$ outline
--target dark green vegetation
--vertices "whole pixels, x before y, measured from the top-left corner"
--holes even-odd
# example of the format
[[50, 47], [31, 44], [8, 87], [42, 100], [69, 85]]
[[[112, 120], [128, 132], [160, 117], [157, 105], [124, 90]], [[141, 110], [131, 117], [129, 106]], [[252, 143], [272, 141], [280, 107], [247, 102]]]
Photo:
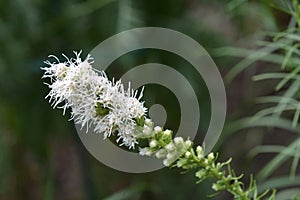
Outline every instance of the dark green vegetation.
[[[63, 53], [70, 57], [73, 51], [82, 49], [85, 54], [106, 38], [123, 30], [144, 26], [156, 26], [174, 29], [189, 35], [203, 45], [213, 57], [226, 81], [228, 100], [228, 119], [222, 136], [215, 149], [219, 154], [219, 159], [224, 161], [232, 157], [232, 164], [237, 174], [244, 174], [245, 183], [249, 183], [250, 174], [254, 174], [260, 192], [270, 187], [278, 189], [278, 199], [294, 198], [300, 193], [299, 184], [300, 180], [298, 163], [300, 154], [299, 123], [300, 108], [299, 97], [299, 47], [300, 37], [299, 32], [300, 16], [297, 1], [255, 1], [237, 0], [205, 1], [169, 0], [162, 1], [130, 0], [45, 1], [39, 0], [1, 1], [0, 2], [0, 199], [101, 199], [106, 198], [111, 200], [130, 199], [209, 199], [208, 195], [214, 194], [210, 182], [195, 185], [196, 178], [193, 173], [182, 175], [176, 169], [172, 170], [165, 169], [147, 174], [128, 174], [116, 171], [101, 164], [88, 153], [82, 145], [72, 122], [67, 122], [68, 116], [62, 116], [60, 110], [52, 110], [45, 97], [48, 91], [41, 78], [43, 62], [49, 54], [59, 55]], [[136, 65], [152, 62], [162, 63], [173, 67], [183, 74], [192, 84], [200, 103], [201, 119], [198, 137], [195, 143], [200, 144], [210, 119], [210, 103], [208, 91], [203, 80], [186, 61], [168, 52], [148, 49], [136, 51], [125, 55], [116, 60], [108, 70], [109, 77], [119, 78], [122, 74]], [[179, 106], [172, 93], [165, 88], [155, 85], [149, 85], [146, 90], [144, 99], [147, 107], [157, 103], [164, 105], [168, 113], [168, 117], [166, 127], [176, 131], [180, 119]], [[223, 193], [211, 199], [231, 199], [230, 195]], [[264, 104], [256, 104], [256, 100]]]

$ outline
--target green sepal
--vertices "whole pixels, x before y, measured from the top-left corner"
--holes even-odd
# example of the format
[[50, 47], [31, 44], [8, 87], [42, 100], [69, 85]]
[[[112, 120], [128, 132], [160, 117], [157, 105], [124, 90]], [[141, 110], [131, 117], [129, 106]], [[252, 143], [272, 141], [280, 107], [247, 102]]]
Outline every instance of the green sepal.
[[139, 126], [143, 127], [145, 122], [145, 117], [143, 116], [139, 117], [136, 117], [135, 120], [138, 126]]
[[99, 103], [98, 102], [96, 107], [95, 108], [97, 117], [98, 116], [107, 116], [105, 115], [109, 114], [110, 110], [108, 107], [104, 107], [103, 104]]

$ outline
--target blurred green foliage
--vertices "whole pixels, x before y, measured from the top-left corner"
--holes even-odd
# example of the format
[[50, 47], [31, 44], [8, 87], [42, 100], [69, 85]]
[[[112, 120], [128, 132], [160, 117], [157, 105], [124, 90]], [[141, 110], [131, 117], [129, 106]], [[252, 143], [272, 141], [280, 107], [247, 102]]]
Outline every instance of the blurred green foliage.
[[[206, 199], [212, 192], [207, 181], [199, 186], [194, 184], [196, 178], [191, 174], [181, 175], [175, 170], [165, 170], [144, 174], [128, 174], [116, 171], [105, 166], [92, 157], [81, 144], [72, 122], [68, 122], [68, 116], [62, 116], [60, 110], [52, 110], [45, 97], [48, 91], [41, 78], [41, 67], [48, 54], [72, 56], [72, 51], [82, 49], [85, 55], [104, 39], [121, 31], [136, 27], [147, 26], [158, 26], [178, 30], [192, 37], [212, 53], [214, 48], [226, 45], [238, 45], [251, 46], [253, 40], [259, 37], [256, 33], [262, 30], [275, 31], [278, 27], [286, 25], [279, 20], [267, 1], [253, 1], [233, 0], [212, 1], [180, 0], [151, 1], [141, 0], [68, 0], [58, 1], [26, 0], [2, 1], [0, 3], [0, 199], [101, 199], [108, 197], [107, 199]], [[201, 117], [199, 136], [196, 142], [200, 143], [210, 118], [210, 102], [207, 89], [201, 77], [194, 72], [187, 62], [169, 53], [156, 50], [141, 50], [122, 56], [108, 69], [109, 76], [119, 77], [133, 66], [149, 62], [157, 62], [172, 66], [183, 74], [191, 83], [196, 92], [200, 103]], [[177, 101], [168, 101], [172, 94], [164, 88], [151, 84], [145, 94], [147, 106], [158, 103], [168, 106], [168, 117], [167, 126], [176, 130], [179, 116]], [[229, 118], [235, 118], [236, 113], [243, 113], [248, 107], [243, 108], [245, 99], [249, 95], [232, 88], [242, 85], [249, 86], [241, 78], [234, 86], [228, 86]], [[224, 75], [236, 59], [215, 57], [215, 61]], [[232, 150], [226, 146], [226, 137], [219, 142], [221, 158], [231, 157]], [[237, 161], [236, 166], [239, 171], [246, 173], [252, 169]], [[241, 153], [236, 156], [243, 158], [246, 149], [238, 147]], [[244, 138], [238, 137], [233, 144], [238, 144]], [[223, 194], [220, 199], [231, 198]]]

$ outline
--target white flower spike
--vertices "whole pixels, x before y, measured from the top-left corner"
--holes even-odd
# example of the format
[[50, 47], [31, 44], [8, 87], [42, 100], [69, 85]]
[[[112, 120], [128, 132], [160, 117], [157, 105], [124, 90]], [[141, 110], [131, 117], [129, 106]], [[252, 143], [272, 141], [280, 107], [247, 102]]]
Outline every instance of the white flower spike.
[[[187, 171], [197, 169], [196, 176], [199, 182], [211, 177], [218, 179], [211, 188], [216, 191], [226, 190], [232, 194], [234, 199], [243, 200], [247, 200], [252, 199], [252, 193], [257, 191], [256, 184], [251, 180], [250, 185], [248, 189], [244, 189], [244, 185], [240, 180], [242, 176], [236, 176], [230, 166], [231, 159], [222, 163], [216, 163], [217, 154], [210, 152], [206, 157], [203, 149], [200, 145], [193, 149], [193, 142], [188, 139], [186, 141], [181, 137], [172, 138], [173, 132], [158, 126], [154, 126], [153, 120], [145, 118], [146, 109], [139, 100], [142, 96], [142, 91], [137, 99], [137, 91], [131, 90], [130, 85], [126, 91], [120, 81], [114, 82], [109, 80], [103, 71], [98, 72], [90, 65], [94, 62], [89, 55], [83, 62], [80, 57], [81, 51], [78, 53], [74, 52], [77, 58], [68, 59], [65, 55], [66, 61], [61, 63], [58, 58], [54, 56], [49, 56], [55, 58], [58, 62], [45, 61], [50, 66], [42, 68], [45, 72], [42, 78], [50, 78], [51, 82], [48, 86], [51, 90], [47, 96], [53, 107], [62, 108], [64, 114], [67, 108], [72, 108], [71, 117], [77, 123], [87, 127], [87, 132], [89, 127], [93, 127], [94, 132], [103, 134], [104, 139], [111, 136], [112, 134], [116, 134], [119, 145], [124, 145], [130, 148], [134, 148], [140, 139], [146, 141], [146, 146], [141, 145], [138, 149], [139, 154], [143, 156], [151, 156], [155, 155], [158, 159], [163, 159], [164, 166], [181, 168]], [[268, 194], [268, 190], [255, 199], [260, 199]], [[275, 191], [273, 191], [269, 199], [274, 199]], [[228, 170], [224, 171], [223, 167]]]
[[110, 137], [112, 133], [117, 133], [118, 141], [123, 145], [133, 148], [138, 143], [134, 134], [138, 119], [144, 120], [146, 109], [141, 101], [142, 91], [137, 99], [138, 92], [131, 89], [129, 84], [129, 87], [126, 91], [121, 81], [111, 82], [107, 77], [104, 71], [97, 72], [91, 65], [94, 61], [89, 54], [83, 62], [80, 57], [81, 52], [74, 52], [76, 57], [69, 59], [65, 56], [66, 62], [61, 62], [56, 56], [48, 56], [56, 58], [56, 62], [44, 61], [50, 66], [41, 68], [45, 71], [42, 78], [51, 78], [51, 83], [47, 85], [51, 90], [46, 97], [52, 104], [53, 108], [62, 108], [64, 115], [67, 108], [72, 108], [71, 117], [77, 124], [81, 124], [82, 127], [86, 126], [88, 133], [88, 128], [92, 126], [95, 133], [102, 133], [105, 138]]

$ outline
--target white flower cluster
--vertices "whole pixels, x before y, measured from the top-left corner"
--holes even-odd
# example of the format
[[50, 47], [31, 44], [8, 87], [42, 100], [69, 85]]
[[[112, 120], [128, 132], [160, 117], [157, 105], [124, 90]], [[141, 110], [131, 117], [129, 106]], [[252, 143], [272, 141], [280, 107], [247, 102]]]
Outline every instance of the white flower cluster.
[[75, 51], [76, 58], [67, 59], [66, 55], [66, 62], [60, 62], [58, 58], [54, 56], [48, 56], [56, 58], [57, 62], [44, 61], [49, 67], [43, 67], [44, 73], [43, 78], [51, 78], [51, 83], [47, 85], [51, 90], [45, 98], [50, 98], [49, 102], [52, 102], [53, 108], [63, 108], [63, 115], [67, 108], [72, 108], [72, 118], [77, 123], [87, 127], [87, 132], [89, 127], [93, 127], [94, 132], [103, 134], [105, 139], [115, 132], [118, 134], [118, 142], [121, 141], [123, 145], [133, 148], [137, 142], [134, 132], [137, 125], [137, 119], [144, 119], [146, 109], [140, 101], [142, 95], [142, 91], [137, 98], [138, 93], [129, 87], [126, 91], [120, 81], [115, 82], [108, 79], [104, 71], [97, 72], [92, 67], [93, 60], [89, 54], [86, 60], [82, 61], [80, 57], [81, 52], [77, 53]]
[[155, 156], [159, 159], [164, 159], [162, 163], [166, 166], [170, 166], [171, 165], [182, 156], [183, 156], [192, 145], [192, 141], [188, 140], [184, 141], [185, 140], [181, 137], [176, 137], [172, 140], [172, 131], [168, 130], [168, 129], [163, 131], [162, 127], [156, 126], [153, 130], [154, 137], [149, 141], [149, 147], [140, 148], [139, 153], [141, 155], [151, 156], [155, 154]]

